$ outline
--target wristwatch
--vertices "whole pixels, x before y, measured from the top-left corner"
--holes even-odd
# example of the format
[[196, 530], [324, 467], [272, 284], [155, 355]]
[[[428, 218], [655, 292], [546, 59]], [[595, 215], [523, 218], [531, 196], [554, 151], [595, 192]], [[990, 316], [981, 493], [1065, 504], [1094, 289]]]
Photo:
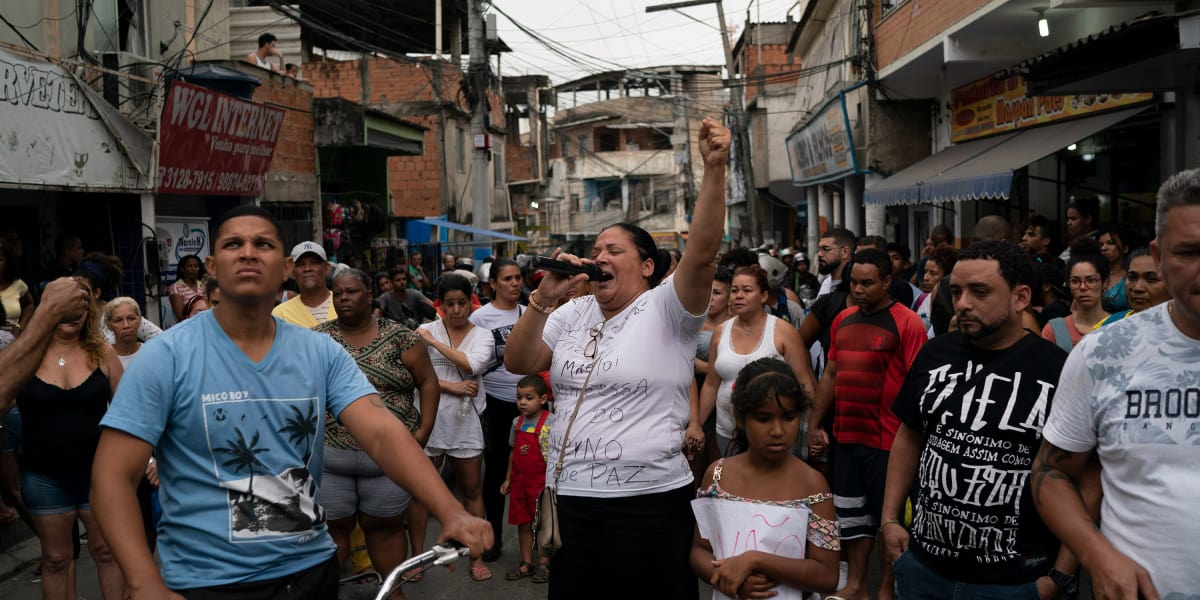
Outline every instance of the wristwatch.
[[1064, 596], [1069, 600], [1074, 600], [1079, 595], [1079, 583], [1078, 576], [1074, 574], [1067, 574], [1053, 568], [1046, 574], [1062, 592]]

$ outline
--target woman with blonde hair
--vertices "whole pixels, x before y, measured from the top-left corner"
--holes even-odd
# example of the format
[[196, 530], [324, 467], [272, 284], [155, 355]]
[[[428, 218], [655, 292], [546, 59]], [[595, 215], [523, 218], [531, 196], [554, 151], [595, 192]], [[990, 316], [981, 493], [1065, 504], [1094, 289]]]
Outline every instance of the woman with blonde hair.
[[[88, 532], [89, 552], [97, 566], [103, 598], [113, 600], [120, 599], [124, 584], [122, 574], [96, 521], [89, 502], [91, 467], [100, 434], [99, 425], [120, 379], [123, 369], [116, 353], [105, 341], [100, 331], [100, 314], [94, 302], [87, 309], [59, 324], [36, 372], [14, 396], [23, 418], [21, 466], [21, 493], [30, 513], [41, 545], [42, 561], [42, 592], [44, 598], [69, 598], [75, 583], [69, 580], [72, 560], [72, 528], [77, 518], [82, 520]], [[79, 287], [91, 295], [93, 289], [85, 278], [75, 277]], [[6, 412], [12, 400], [0, 398], [0, 412]]]
[[137, 338], [138, 329], [142, 318], [140, 307], [134, 299], [126, 296], [122, 296], [113, 299], [106, 304], [104, 311], [104, 325], [113, 332], [114, 340], [112, 346], [123, 367], [126, 367], [143, 344]]

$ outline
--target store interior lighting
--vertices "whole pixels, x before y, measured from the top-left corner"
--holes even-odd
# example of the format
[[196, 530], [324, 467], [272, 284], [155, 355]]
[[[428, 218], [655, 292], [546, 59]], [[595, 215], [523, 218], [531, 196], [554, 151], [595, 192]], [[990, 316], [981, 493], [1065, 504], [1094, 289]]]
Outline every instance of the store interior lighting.
[[1078, 148], [1077, 144], [1073, 143], [1066, 147], [1067, 152], [1068, 151], [1074, 151]]
[[1050, 33], [1048, 21], [1045, 16], [1046, 9], [1042, 8], [1034, 9], [1038, 16], [1037, 24], [1038, 28], [1039, 36], [1043, 38], [1049, 37]]

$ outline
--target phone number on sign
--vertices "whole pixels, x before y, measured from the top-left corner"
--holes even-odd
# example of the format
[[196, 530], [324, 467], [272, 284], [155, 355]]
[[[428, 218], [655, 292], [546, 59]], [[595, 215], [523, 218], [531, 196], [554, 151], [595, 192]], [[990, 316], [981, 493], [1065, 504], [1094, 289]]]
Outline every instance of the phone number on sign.
[[172, 167], [160, 167], [159, 172], [159, 187], [167, 189], [196, 191], [201, 192], [234, 192], [250, 195], [258, 194], [261, 189], [261, 176], [252, 173], [224, 172]]

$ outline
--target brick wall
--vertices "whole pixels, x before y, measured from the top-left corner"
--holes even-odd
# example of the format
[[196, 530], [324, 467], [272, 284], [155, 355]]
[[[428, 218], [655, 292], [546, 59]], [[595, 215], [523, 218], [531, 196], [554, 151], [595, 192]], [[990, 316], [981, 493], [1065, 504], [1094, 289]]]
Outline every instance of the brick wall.
[[314, 139], [314, 123], [311, 111], [313, 94], [311, 88], [302, 82], [290, 78], [278, 77], [260, 77], [264, 84], [256, 89], [253, 97], [255, 101], [288, 108], [283, 122], [279, 140], [276, 146], [269, 171], [315, 173], [316, 151]]
[[[789, 63], [789, 59], [785, 44], [762, 44], [761, 49], [761, 62], [759, 46], [755, 44], [748, 44], [744, 47], [742, 60], [748, 79], [745, 94], [746, 99], [753, 98], [762, 93], [764, 87], [762, 78], [800, 69], [799, 62]], [[799, 76], [794, 75], [786, 77], [778, 77], [765, 82], [767, 87], [793, 84]]]
[[988, 4], [988, 0], [909, 0], [884, 18], [880, 19], [879, 6], [876, 2], [874, 11], [876, 50], [876, 69], [884, 69], [921, 45], [938, 36], [956, 22]]
[[[526, 181], [534, 178], [533, 165], [535, 147], [510, 143], [505, 146], [506, 173], [508, 181]], [[507, 136], [508, 141], [519, 141], [519, 136], [514, 133]]]
[[258, 78], [261, 84], [253, 92], [252, 100], [286, 109], [281, 131], [265, 179], [263, 200], [269, 202], [312, 202], [319, 197], [319, 188], [316, 175], [317, 161], [312, 110], [313, 89], [308, 82], [288, 77], [259, 68], [241, 61], [222, 61], [214, 63], [233, 68]]
[[429, 128], [425, 133], [425, 151], [423, 155], [389, 157], [388, 162], [388, 182], [392, 200], [391, 207], [393, 215], [401, 217], [423, 217], [441, 214], [442, 182], [441, 174], [443, 166], [444, 144], [439, 136], [441, 116], [437, 114], [405, 116], [405, 119]]
[[[318, 98], [337, 97], [378, 108], [428, 128], [424, 135], [425, 151], [422, 156], [391, 157], [388, 161], [389, 190], [392, 195], [392, 213], [400, 217], [423, 217], [443, 213], [443, 198], [454, 202], [454, 189], [443, 190], [443, 174], [447, 168], [454, 169], [456, 148], [442, 139], [444, 129], [449, 140], [453, 140], [455, 121], [446, 122], [445, 112], [454, 109], [438, 107], [442, 103], [450, 103], [467, 112], [471, 111], [459, 92], [464, 74], [457, 65], [445, 61], [436, 65], [403, 62], [384, 58], [369, 58], [364, 66], [362, 60], [340, 61], [319, 60], [305, 63], [303, 71], [313, 87], [313, 96]], [[504, 123], [503, 97], [494, 90], [488, 89], [491, 123], [502, 127]], [[468, 161], [472, 141], [467, 137]]]
[[304, 72], [313, 86], [314, 98], [341, 97], [360, 104], [374, 105], [392, 103], [434, 101], [439, 99], [437, 84], [441, 87], [440, 99], [455, 100], [462, 73], [458, 67], [449, 63], [440, 63], [440, 69], [418, 63], [408, 63], [382, 58], [366, 58], [366, 79], [367, 93], [364, 99], [362, 65], [360, 60], [340, 61], [319, 60], [304, 64]]

